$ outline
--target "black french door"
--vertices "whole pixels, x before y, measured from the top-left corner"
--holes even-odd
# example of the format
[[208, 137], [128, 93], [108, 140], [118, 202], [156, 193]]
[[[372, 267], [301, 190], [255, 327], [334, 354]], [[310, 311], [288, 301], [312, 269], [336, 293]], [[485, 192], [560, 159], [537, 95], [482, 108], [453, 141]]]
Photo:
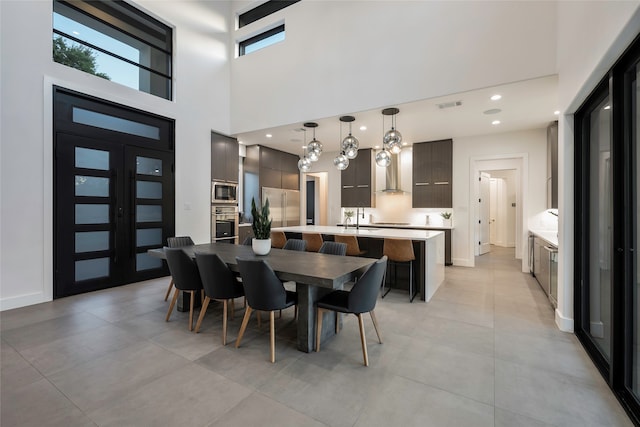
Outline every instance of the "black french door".
[[576, 334], [609, 385], [635, 424], [640, 425], [640, 279], [638, 275], [639, 251], [640, 164], [639, 133], [640, 113], [637, 82], [640, 71], [640, 39], [637, 39], [618, 61], [576, 114], [575, 195], [575, 328]]
[[[77, 123], [56, 122], [54, 168], [54, 297], [61, 297], [168, 275], [168, 271], [164, 262], [147, 254], [148, 249], [162, 247], [168, 237], [174, 235], [174, 200], [173, 151], [136, 145], [141, 135], [129, 134], [124, 130], [141, 119], [125, 109], [106, 111], [96, 101], [89, 111], [101, 113], [96, 123], [82, 119], [80, 115], [70, 115]], [[60, 103], [73, 106], [62, 110], [71, 111], [79, 104], [64, 94]], [[100, 128], [114, 124], [117, 130]], [[123, 118], [131, 122], [114, 120]], [[121, 117], [113, 116], [117, 112]]]

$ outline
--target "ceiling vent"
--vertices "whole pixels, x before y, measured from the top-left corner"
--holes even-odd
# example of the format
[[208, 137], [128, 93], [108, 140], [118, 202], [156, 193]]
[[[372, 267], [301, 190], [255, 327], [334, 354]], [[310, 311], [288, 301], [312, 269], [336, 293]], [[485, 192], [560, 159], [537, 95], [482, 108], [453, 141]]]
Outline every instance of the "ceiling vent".
[[462, 101], [450, 101], [452, 102], [447, 102], [439, 104], [435, 104], [437, 105], [439, 109], [443, 109], [461, 106], [462, 105]]

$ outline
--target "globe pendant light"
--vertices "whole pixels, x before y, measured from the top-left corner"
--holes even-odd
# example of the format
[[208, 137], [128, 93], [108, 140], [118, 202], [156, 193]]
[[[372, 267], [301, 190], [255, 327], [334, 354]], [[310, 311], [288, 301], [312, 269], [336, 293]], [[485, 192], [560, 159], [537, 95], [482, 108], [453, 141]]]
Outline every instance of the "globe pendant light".
[[[345, 170], [349, 165], [349, 158], [345, 154], [344, 150], [342, 150], [342, 143], [340, 143], [340, 149], [339, 153], [334, 159], [333, 163], [336, 168], [341, 171]], [[340, 125], [340, 139], [342, 142], [342, 122]], [[346, 121], [345, 118], [351, 116], [344, 116], [339, 118], [341, 122]]]
[[349, 122], [349, 135], [342, 140], [342, 150], [345, 155], [348, 159], [352, 159], [356, 158], [358, 151], [359, 146], [359, 142], [357, 138], [352, 135], [352, 131], [351, 124], [356, 119], [352, 116], [342, 116], [340, 119], [341, 122]]
[[391, 154], [388, 150], [384, 149], [380, 150], [377, 154], [376, 152], [375, 160], [377, 165], [381, 167], [388, 167], [391, 163]]
[[305, 138], [305, 144], [303, 148], [303, 156], [298, 162], [298, 167], [301, 172], [308, 172], [311, 168], [311, 161], [306, 152], [307, 148], [306, 141], [306, 128], [305, 131], [305, 135], [304, 140]]
[[392, 115], [392, 126], [390, 130], [386, 132], [383, 138], [383, 144], [386, 149], [392, 153], [397, 154], [401, 152], [402, 148], [401, 142], [402, 140], [402, 136], [400, 132], [395, 129], [395, 115], [399, 113], [399, 109], [395, 108], [388, 108], [381, 111], [383, 115]]
[[318, 127], [318, 124], [313, 122], [304, 123], [304, 127], [308, 127], [313, 128], [313, 137], [312, 141], [308, 144], [307, 148], [308, 154], [308, 158], [312, 161], [317, 161], [322, 153], [323, 149], [322, 143], [316, 139], [315, 134], [315, 128]]

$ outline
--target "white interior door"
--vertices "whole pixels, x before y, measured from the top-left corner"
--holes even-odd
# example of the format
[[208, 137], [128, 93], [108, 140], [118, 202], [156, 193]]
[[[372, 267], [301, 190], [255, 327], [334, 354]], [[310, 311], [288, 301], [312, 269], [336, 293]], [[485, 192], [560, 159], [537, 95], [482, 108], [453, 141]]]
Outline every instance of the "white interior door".
[[498, 179], [494, 178], [490, 178], [490, 239], [490, 243], [495, 245], [497, 241], [497, 224], [496, 220], [498, 217]]
[[479, 227], [478, 240], [479, 249], [478, 251], [478, 255], [484, 254], [490, 251], [490, 175], [485, 172], [480, 172], [479, 181], [479, 186], [480, 190], [478, 211], [479, 215], [478, 222]]

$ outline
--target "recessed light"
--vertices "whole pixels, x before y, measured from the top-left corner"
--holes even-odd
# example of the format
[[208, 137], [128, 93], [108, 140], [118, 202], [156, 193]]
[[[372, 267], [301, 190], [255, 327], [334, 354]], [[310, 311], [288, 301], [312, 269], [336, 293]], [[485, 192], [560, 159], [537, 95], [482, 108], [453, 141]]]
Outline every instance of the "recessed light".
[[375, 145], [374, 148], [374, 149], [378, 149], [381, 147], [379, 145]]
[[268, 138], [272, 138], [272, 134], [266, 134], [265, 136]]
[[360, 129], [362, 131], [366, 131], [367, 129], [367, 127], [365, 126], [360, 126], [359, 130]]
[[499, 120], [494, 120], [493, 122], [492, 120], [492, 125], [498, 125], [502, 122]]
[[490, 97], [492, 98], [489, 98], [493, 101], [496, 101], [501, 99], [502, 97], [501, 95], [497, 94], [494, 95]]
[[407, 146], [408, 144], [408, 142], [402, 142], [402, 146]]
[[554, 110], [554, 115], [559, 115], [560, 113], [559, 109], [558, 111], [557, 109], [555, 112]]
[[604, 110], [608, 110], [612, 108], [611, 107], [610, 105], [606, 105], [604, 108]]
[[482, 113], [488, 115], [500, 113], [503, 110], [499, 109], [490, 109], [485, 111]]

